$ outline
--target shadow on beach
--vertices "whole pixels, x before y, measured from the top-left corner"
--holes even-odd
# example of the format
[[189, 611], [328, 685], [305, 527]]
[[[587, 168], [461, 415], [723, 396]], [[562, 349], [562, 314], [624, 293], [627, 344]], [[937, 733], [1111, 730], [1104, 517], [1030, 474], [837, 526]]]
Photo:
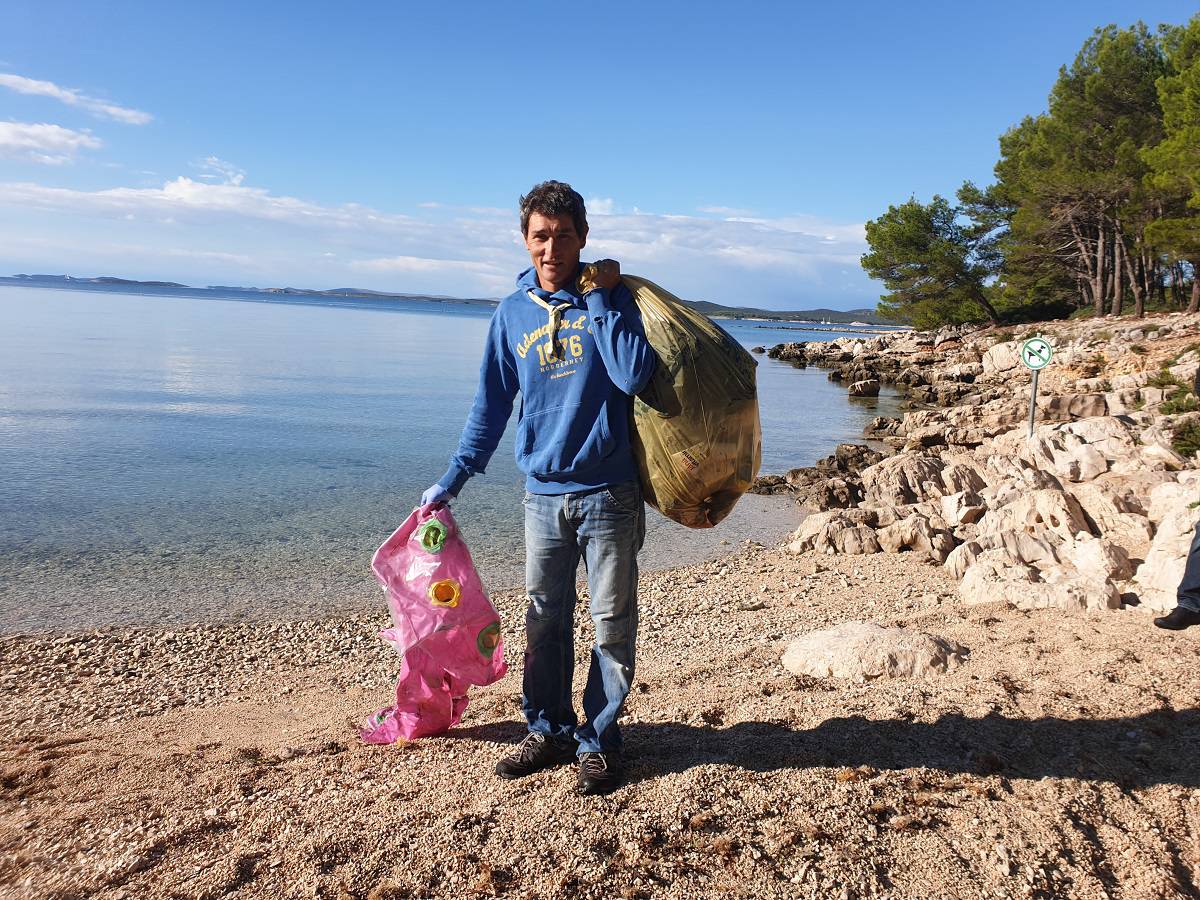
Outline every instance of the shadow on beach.
[[[955, 773], [1028, 779], [1067, 778], [1111, 782], [1126, 790], [1163, 785], [1200, 788], [1200, 710], [1162, 710], [1142, 715], [1108, 719], [1012, 719], [994, 714], [980, 719], [948, 714], [931, 723], [867, 719], [857, 716], [830, 719], [811, 729], [792, 729], [782, 725], [756, 721], [739, 723], [726, 728], [669, 723], [634, 723], [624, 728], [631, 784], [709, 764], [735, 765], [750, 771], [767, 772], [790, 768], [867, 766], [884, 771], [925, 767]], [[522, 723], [505, 720], [454, 730], [447, 737], [513, 743], [525, 733]]]

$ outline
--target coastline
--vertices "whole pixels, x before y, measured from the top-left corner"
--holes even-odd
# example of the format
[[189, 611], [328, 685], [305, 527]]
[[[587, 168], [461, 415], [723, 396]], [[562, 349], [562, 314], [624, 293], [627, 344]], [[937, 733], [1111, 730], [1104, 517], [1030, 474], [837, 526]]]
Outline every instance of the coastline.
[[[209, 623], [300, 621], [352, 616], [368, 617], [385, 606], [369, 566], [373, 546], [359, 550], [344, 546], [328, 549], [321, 556], [298, 555], [292, 544], [263, 546], [250, 556], [234, 556], [211, 551], [67, 553], [50, 558], [37, 554], [21, 565], [9, 564], [10, 580], [0, 587], [0, 640], [6, 637], [83, 633], [99, 628], [138, 626], [163, 630]], [[648, 508], [649, 539], [639, 561], [643, 572], [657, 572], [734, 553], [745, 539], [772, 545], [786, 539], [800, 524], [804, 513], [789, 498], [746, 495], [719, 528], [689, 532]], [[506, 555], [489, 548], [473, 550], [477, 566], [490, 592], [513, 590], [523, 585], [522, 536], [516, 535]], [[465, 517], [461, 523], [469, 545], [484, 526]]]

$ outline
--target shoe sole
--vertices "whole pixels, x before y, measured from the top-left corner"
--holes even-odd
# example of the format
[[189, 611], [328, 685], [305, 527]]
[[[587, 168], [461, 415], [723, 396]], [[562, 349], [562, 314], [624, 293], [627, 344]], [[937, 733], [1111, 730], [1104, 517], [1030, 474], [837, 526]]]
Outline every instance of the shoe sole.
[[574, 761], [574, 757], [550, 763], [524, 773], [506, 773], [497, 768], [494, 773], [499, 777], [506, 780], [517, 780], [554, 768], [561, 767], [569, 763]]

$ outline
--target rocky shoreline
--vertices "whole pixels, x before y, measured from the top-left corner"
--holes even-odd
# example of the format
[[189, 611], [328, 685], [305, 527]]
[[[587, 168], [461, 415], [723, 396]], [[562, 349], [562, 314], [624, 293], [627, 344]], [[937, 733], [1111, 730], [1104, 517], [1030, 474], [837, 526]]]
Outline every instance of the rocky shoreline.
[[[1032, 443], [1024, 439], [1026, 376], [1012, 364], [1014, 341], [989, 330], [897, 335], [827, 347], [782, 345], [806, 365], [828, 365], [846, 384], [872, 380], [908, 385], [911, 408], [902, 419], [873, 422], [874, 448], [843, 447], [816, 466], [761, 483], [816, 509], [781, 547], [734, 538], [729, 556], [642, 576], [638, 674], [624, 720], [631, 782], [607, 798], [576, 797], [569, 768], [504, 783], [490, 769], [523, 730], [518, 712], [524, 598], [519, 591], [497, 592], [511, 674], [474, 694], [462, 724], [444, 737], [382, 748], [357, 743], [353, 723], [388, 701], [398, 660], [376, 637], [386, 613], [298, 622], [243, 622], [0, 637], [0, 898], [308, 897], [377, 900], [451, 896], [556, 897], [1193, 897], [1200, 882], [1200, 635], [1153, 629], [1144, 610], [1163, 607], [1182, 530], [1195, 520], [1195, 459], [1179, 441], [1196, 417], [1180, 387], [1196, 369], [1197, 317], [1172, 316], [1138, 322], [1051, 323], [1057, 358], [1041, 377], [1045, 410]], [[577, 674], [588, 664], [592, 626], [577, 616]]]
[[[916, 552], [948, 568], [966, 604], [1006, 600], [1021, 608], [1115, 609], [1124, 604], [1160, 611], [1172, 608], [1193, 528], [1200, 515], [1200, 477], [1195, 454], [1200, 447], [1200, 421], [1195, 386], [1200, 365], [1200, 315], [1175, 313], [1141, 320], [1090, 320], [1025, 327], [1021, 336], [992, 329], [946, 328], [936, 333], [779, 345], [768, 351], [772, 358], [829, 369], [829, 378], [847, 384], [850, 395], [877, 392], [880, 382], [903, 386], [909, 411], [900, 419], [876, 418], [864, 435], [891, 448], [886, 456], [865, 446], [846, 445], [815, 466], [759, 479], [756, 491], [793, 494], [813, 511], [794, 536], [792, 550], [854, 555], [879, 552]], [[1026, 427], [1031, 377], [1019, 360], [1020, 344], [1034, 335], [1044, 336], [1055, 349], [1054, 363], [1041, 374], [1032, 436]]]

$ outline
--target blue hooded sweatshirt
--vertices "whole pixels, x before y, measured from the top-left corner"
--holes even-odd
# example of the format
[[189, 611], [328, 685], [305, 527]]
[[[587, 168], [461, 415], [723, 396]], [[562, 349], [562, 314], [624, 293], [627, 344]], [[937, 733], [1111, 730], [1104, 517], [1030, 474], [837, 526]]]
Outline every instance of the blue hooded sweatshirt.
[[[638, 308], [624, 283], [608, 291], [598, 289], [581, 296], [571, 287], [552, 294], [540, 288], [535, 268], [529, 268], [518, 277], [517, 290], [502, 301], [491, 319], [474, 402], [449, 469], [437, 483], [456, 496], [469, 477], [483, 472], [505, 430], [518, 391], [522, 395], [515, 446], [516, 463], [526, 475], [526, 489], [532, 493], [549, 495], [597, 489], [639, 477], [630, 441], [631, 397], [645, 388], [658, 360], [645, 336]], [[528, 296], [531, 291], [544, 302], [540, 304]]]

